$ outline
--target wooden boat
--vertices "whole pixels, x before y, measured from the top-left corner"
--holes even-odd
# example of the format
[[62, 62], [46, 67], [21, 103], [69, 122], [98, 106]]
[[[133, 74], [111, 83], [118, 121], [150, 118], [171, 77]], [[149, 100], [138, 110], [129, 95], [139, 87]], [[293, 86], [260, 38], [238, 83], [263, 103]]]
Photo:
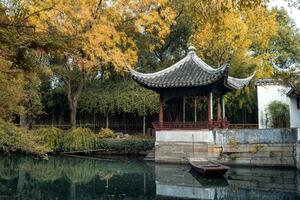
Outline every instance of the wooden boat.
[[196, 171], [204, 176], [222, 176], [228, 171], [229, 167], [215, 162], [209, 161], [205, 159], [201, 158], [189, 158], [188, 160], [192, 168], [192, 169]]

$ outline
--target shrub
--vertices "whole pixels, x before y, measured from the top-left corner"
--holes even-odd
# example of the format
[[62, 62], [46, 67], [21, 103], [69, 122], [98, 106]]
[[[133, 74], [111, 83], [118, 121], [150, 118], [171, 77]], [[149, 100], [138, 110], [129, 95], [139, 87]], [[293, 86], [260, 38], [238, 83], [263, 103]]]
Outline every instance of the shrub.
[[140, 152], [141, 151], [145, 151], [150, 150], [154, 147], [154, 143], [155, 143], [153, 139], [133, 139], [130, 138], [126, 139], [122, 139], [118, 140], [112, 139], [101, 139], [103, 140], [98, 139], [96, 142], [96, 148], [99, 149], [115, 151], [121, 154], [136, 154]]
[[288, 105], [278, 101], [272, 101], [268, 106], [268, 113], [270, 114], [271, 118], [271, 126], [274, 128], [279, 127], [283, 128], [285, 127], [289, 127], [289, 107]]
[[113, 132], [114, 131], [108, 128], [102, 128], [98, 134], [97, 133], [97, 137], [101, 139], [108, 138], [115, 138], [116, 136], [117, 135]]
[[33, 154], [42, 156], [46, 156], [47, 153], [52, 151], [48, 148], [35, 142], [33, 136], [25, 129], [16, 127], [14, 124], [5, 122], [4, 120], [0, 118], [0, 150], [6, 152], [13, 152], [17, 151], [25, 153]]
[[237, 156], [233, 154], [229, 154], [228, 158], [232, 161], [235, 161], [237, 158]]
[[96, 137], [95, 135], [90, 129], [86, 128], [73, 128], [69, 130], [68, 130], [67, 134], [64, 136], [63, 143], [63, 148], [67, 151], [72, 151], [81, 150], [85, 151], [86, 150], [90, 150], [94, 148], [95, 146], [95, 141]]
[[33, 137], [34, 135], [34, 140], [38, 143], [45, 146], [53, 151], [57, 151], [61, 149], [62, 147], [63, 130], [62, 130], [58, 128], [50, 127], [52, 128], [43, 128], [37, 129], [32, 131]]

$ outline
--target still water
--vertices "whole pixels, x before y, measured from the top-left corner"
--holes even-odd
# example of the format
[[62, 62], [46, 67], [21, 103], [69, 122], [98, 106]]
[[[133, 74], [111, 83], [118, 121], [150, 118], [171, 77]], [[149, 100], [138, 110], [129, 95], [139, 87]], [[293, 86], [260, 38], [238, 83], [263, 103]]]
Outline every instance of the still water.
[[115, 158], [99, 160], [86, 158], [60, 157], [50, 157], [48, 161], [42, 160], [38, 160], [33, 157], [25, 156], [0, 156], [0, 199], [79, 199], [98, 199], [113, 200], [126, 199], [130, 200], [157, 199], [265, 199], [269, 199], [273, 200], [280, 199], [300, 199], [300, 176], [296, 170], [287, 170], [252, 168], [231, 168], [225, 178], [213, 179], [207, 179], [198, 176], [189, 170], [189, 166], [153, 164], [133, 159], [121, 158]]

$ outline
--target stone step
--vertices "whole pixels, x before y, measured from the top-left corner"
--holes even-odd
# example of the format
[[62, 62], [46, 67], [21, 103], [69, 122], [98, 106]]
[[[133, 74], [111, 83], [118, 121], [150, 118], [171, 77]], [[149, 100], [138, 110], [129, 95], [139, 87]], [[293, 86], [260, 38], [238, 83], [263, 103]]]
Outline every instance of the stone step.
[[149, 151], [147, 155], [144, 159], [146, 161], [155, 161], [155, 148], [153, 148], [153, 149]]

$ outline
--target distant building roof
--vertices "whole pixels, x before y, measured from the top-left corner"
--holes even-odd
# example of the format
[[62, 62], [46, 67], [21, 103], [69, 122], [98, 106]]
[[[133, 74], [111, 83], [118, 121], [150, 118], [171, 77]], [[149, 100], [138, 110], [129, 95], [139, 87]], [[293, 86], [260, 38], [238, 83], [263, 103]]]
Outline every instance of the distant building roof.
[[275, 80], [271, 78], [262, 78], [260, 80], [259, 78], [256, 82], [256, 85], [273, 85], [278, 84], [278, 81]]
[[300, 97], [300, 94], [296, 92], [297, 91], [293, 88], [292, 88], [287, 92], [287, 96], [292, 97]]
[[130, 71], [134, 80], [143, 86], [150, 89], [154, 90], [158, 90], [172, 88], [198, 87], [202, 87], [212, 85], [217, 83], [222, 86], [228, 90], [240, 89], [244, 87], [249, 84], [254, 75], [244, 79], [240, 79], [228, 76], [229, 62], [226, 63], [219, 68], [216, 69], [210, 66], [197, 56], [194, 47], [190, 47], [187, 56], [172, 66], [158, 72], [154, 73], [140, 73], [132, 69]]

